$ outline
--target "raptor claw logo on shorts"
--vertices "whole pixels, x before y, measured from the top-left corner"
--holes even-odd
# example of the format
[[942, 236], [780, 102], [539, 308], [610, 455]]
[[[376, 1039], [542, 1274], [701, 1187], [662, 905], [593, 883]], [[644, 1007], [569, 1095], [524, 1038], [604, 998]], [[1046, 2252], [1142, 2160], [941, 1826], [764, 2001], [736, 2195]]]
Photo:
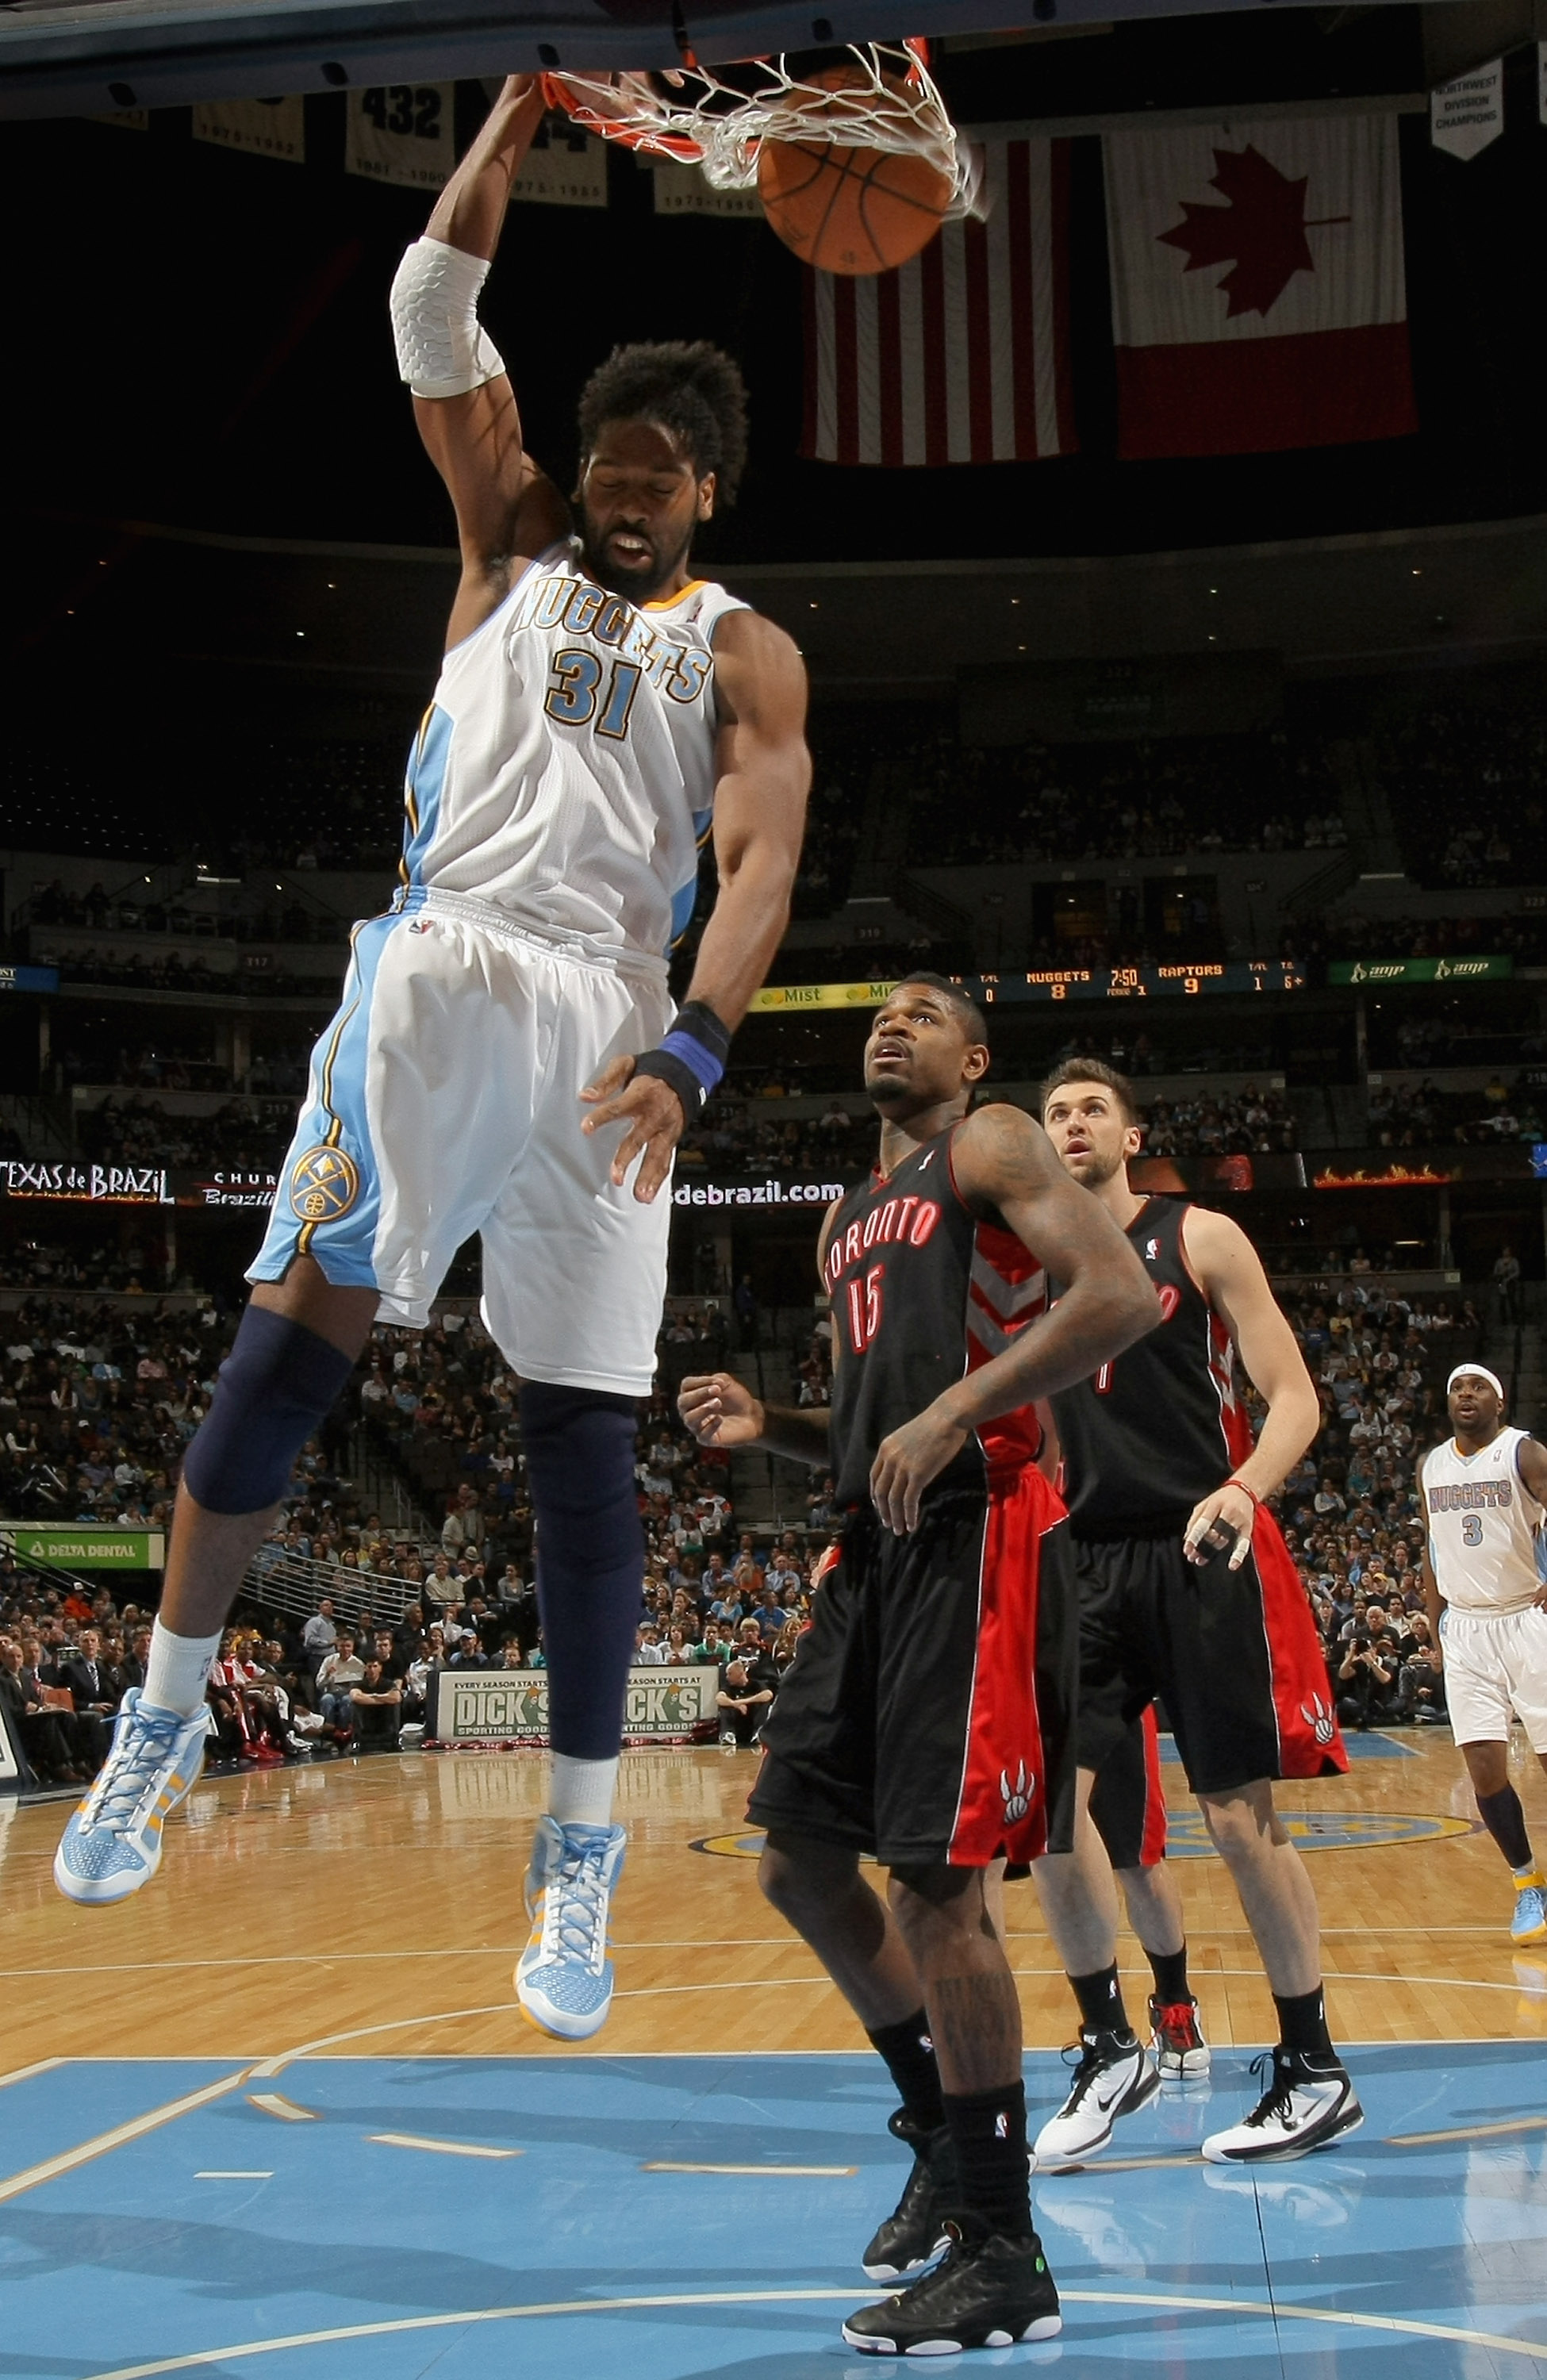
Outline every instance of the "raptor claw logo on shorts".
[[1007, 1771], [1002, 1771], [1000, 1782], [1005, 1819], [1006, 1826], [1017, 1825], [1027, 1816], [1035, 1789], [1035, 1778], [1029, 1775], [1023, 1760], [1019, 1765], [1014, 1786], [1010, 1782]]
[[359, 1198], [360, 1184], [359, 1167], [351, 1156], [340, 1148], [320, 1144], [306, 1151], [296, 1162], [291, 1170], [288, 1196], [293, 1214], [304, 1223], [326, 1223], [347, 1215]]
[[1333, 1742], [1335, 1731], [1334, 1714], [1319, 1694], [1313, 1694], [1309, 1703], [1300, 1706], [1300, 1715], [1312, 1732], [1318, 1745], [1326, 1746]]

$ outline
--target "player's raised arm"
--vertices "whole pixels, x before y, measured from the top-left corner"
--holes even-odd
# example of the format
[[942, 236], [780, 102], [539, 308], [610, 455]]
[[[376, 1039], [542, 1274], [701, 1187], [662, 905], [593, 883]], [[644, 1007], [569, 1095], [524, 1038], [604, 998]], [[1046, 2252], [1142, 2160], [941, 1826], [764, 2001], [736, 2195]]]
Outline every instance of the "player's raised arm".
[[871, 1488], [883, 1522], [901, 1534], [917, 1527], [922, 1492], [980, 1426], [1088, 1377], [1160, 1322], [1160, 1304], [1133, 1246], [1101, 1206], [1068, 1178], [1040, 1125], [1019, 1109], [997, 1104], [975, 1111], [956, 1134], [951, 1151], [956, 1190], [971, 1211], [997, 1215], [1065, 1287], [1061, 1296], [999, 1355], [958, 1378], [921, 1415], [882, 1442], [872, 1473]]
[[536, 78], [511, 77], [434, 208], [425, 236], [408, 249], [392, 287], [391, 308], [400, 373], [413, 392], [416, 419], [424, 445], [453, 498], [462, 560], [462, 578], [448, 626], [448, 647], [472, 632], [504, 598], [518, 567], [564, 533], [569, 516], [557, 492], [523, 452], [518, 409], [505, 363], [478, 320], [478, 299], [501, 232], [512, 184], [542, 120], [544, 100]]
[[1183, 1253], [1206, 1299], [1227, 1325], [1248, 1377], [1268, 1404], [1266, 1418], [1252, 1454], [1236, 1466], [1233, 1479], [1196, 1507], [1186, 1530], [1187, 1548], [1195, 1560], [1204, 1560], [1200, 1542], [1219, 1520], [1237, 1533], [1231, 1567], [1239, 1567], [1249, 1548], [1255, 1501], [1275, 1493], [1322, 1427], [1320, 1403], [1295, 1335], [1275, 1300], [1258, 1255], [1237, 1223], [1213, 1210], [1189, 1207], [1182, 1227]]

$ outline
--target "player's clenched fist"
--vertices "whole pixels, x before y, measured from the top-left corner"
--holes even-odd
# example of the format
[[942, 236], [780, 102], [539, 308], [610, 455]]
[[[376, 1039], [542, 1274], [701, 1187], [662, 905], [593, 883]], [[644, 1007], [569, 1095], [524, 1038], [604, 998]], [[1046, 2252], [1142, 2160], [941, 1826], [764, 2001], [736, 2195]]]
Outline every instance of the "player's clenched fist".
[[690, 1376], [682, 1382], [677, 1398], [678, 1413], [698, 1442], [724, 1448], [747, 1447], [756, 1443], [764, 1435], [765, 1415], [762, 1403], [736, 1377], [721, 1372], [706, 1376]]

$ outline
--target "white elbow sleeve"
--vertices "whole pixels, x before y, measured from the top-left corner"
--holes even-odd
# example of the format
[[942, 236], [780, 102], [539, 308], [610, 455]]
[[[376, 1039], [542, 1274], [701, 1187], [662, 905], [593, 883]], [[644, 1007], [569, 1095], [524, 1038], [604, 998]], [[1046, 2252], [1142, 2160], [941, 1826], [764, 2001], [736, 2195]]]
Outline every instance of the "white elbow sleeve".
[[390, 308], [400, 376], [416, 395], [435, 400], [466, 394], [502, 374], [506, 367], [478, 320], [477, 302], [490, 268], [489, 262], [432, 237], [422, 237], [407, 249], [391, 288]]

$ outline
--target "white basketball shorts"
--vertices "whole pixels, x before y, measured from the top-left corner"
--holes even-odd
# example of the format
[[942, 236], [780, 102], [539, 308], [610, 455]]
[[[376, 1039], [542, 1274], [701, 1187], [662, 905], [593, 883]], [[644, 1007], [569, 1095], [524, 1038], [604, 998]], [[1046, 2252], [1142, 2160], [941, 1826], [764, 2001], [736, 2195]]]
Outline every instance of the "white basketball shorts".
[[617, 1054], [639, 1055], [663, 1039], [673, 1014], [664, 965], [585, 956], [514, 924], [479, 900], [433, 892], [356, 928], [340, 1009], [313, 1051], [308, 1093], [281, 1175], [265, 1242], [247, 1278], [276, 1282], [298, 1253], [313, 1257], [331, 1283], [379, 1290], [378, 1319], [421, 1328], [456, 1251], [475, 1232], [483, 1242], [483, 1322], [521, 1378], [641, 1397], [650, 1391], [663, 1305], [671, 1204], [669, 1182], [648, 1206], [608, 1178], [623, 1126], [584, 1135], [579, 1091]]
[[1547, 1755], [1547, 1610], [1534, 1607], [1508, 1613], [1476, 1612], [1447, 1606], [1442, 1614], [1441, 1633], [1446, 1699], [1456, 1743], [1508, 1741], [1512, 1718], [1517, 1717], [1535, 1753]]

